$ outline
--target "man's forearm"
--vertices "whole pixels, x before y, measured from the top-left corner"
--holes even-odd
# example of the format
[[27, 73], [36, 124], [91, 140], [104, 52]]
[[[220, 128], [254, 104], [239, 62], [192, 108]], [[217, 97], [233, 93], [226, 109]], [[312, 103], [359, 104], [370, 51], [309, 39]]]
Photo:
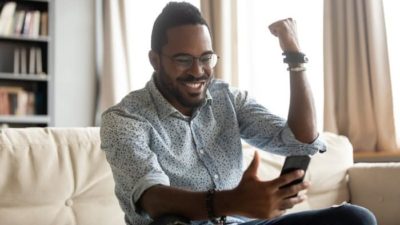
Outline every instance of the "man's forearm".
[[[141, 207], [154, 219], [164, 215], [177, 215], [185, 217], [191, 220], [203, 220], [208, 219], [208, 216], [206, 204], [206, 192], [198, 192], [188, 191], [166, 186], [158, 185], [148, 189], [141, 197], [140, 202]], [[214, 212], [216, 216], [220, 216], [230, 214], [232, 212], [230, 201], [228, 201], [231, 191], [219, 191], [214, 197]]]
[[283, 175], [275, 179], [268, 181], [263, 181], [258, 178], [257, 173], [260, 162], [260, 158], [257, 152], [249, 166], [244, 172], [242, 178], [237, 187], [231, 190], [225, 190], [216, 192], [208, 198], [211, 201], [206, 201], [207, 192], [198, 192], [188, 191], [172, 187], [159, 185], [150, 188], [144, 192], [139, 202], [141, 208], [151, 216], [154, 220], [164, 215], [180, 216], [192, 220], [204, 220], [209, 219], [208, 211], [211, 211], [210, 216], [215, 217], [239, 215], [251, 218], [270, 219], [282, 215], [286, 210], [303, 201], [305, 198], [300, 196], [292, 197], [309, 186], [307, 183], [301, 183], [285, 188], [281, 188], [305, 175], [303, 171], [295, 171]]
[[290, 72], [290, 87], [291, 91], [290, 98], [290, 104], [288, 116], [288, 124], [297, 139], [302, 142], [307, 143], [311, 143], [318, 135], [316, 123], [315, 108], [311, 89], [307, 80], [306, 75], [304, 71], [298, 72]]

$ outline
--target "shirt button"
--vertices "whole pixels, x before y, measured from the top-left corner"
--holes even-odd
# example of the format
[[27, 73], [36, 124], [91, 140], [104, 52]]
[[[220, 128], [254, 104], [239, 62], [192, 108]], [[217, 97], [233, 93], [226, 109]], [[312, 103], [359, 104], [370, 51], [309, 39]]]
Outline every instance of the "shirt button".
[[214, 176], [215, 179], [218, 179], [219, 177], [216, 173]]
[[71, 199], [67, 199], [69, 200], [66, 200], [65, 204], [67, 207], [71, 207], [73, 204], [73, 200]]

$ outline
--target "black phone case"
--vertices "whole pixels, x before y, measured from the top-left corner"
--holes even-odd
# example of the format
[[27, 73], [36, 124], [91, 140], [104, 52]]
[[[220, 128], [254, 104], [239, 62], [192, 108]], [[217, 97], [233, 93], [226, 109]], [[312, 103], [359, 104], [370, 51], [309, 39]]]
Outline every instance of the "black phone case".
[[[305, 173], [307, 169], [311, 158], [311, 157], [307, 155], [302, 155], [298, 156], [290, 156], [286, 157], [281, 173], [281, 175], [294, 171], [299, 169], [304, 170]], [[304, 174], [303, 177], [293, 181], [292, 182], [281, 187], [282, 188], [284, 188], [292, 185], [297, 184], [302, 182], [304, 178]]]

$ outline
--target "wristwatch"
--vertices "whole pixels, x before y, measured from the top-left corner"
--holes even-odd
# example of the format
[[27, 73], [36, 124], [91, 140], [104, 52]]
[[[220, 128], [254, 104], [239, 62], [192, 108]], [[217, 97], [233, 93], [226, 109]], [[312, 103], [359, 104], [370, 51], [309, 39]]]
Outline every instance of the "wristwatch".
[[303, 64], [308, 62], [308, 58], [307, 57], [304, 53], [300, 52], [283, 52], [282, 55], [286, 57], [283, 60], [284, 63], [291, 64]]

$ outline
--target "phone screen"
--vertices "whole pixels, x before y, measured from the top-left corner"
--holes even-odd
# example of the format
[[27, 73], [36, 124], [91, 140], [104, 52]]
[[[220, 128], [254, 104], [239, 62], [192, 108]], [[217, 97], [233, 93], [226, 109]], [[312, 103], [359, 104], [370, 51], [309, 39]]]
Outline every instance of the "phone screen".
[[[311, 157], [307, 155], [299, 155], [297, 156], [290, 156], [286, 157], [281, 173], [281, 175], [300, 169], [304, 171], [304, 174], [305, 174], [306, 171], [308, 167]], [[303, 174], [303, 177], [299, 178], [300, 179], [295, 180], [290, 183], [283, 186], [280, 188], [283, 188], [296, 184], [303, 182], [304, 176]]]

